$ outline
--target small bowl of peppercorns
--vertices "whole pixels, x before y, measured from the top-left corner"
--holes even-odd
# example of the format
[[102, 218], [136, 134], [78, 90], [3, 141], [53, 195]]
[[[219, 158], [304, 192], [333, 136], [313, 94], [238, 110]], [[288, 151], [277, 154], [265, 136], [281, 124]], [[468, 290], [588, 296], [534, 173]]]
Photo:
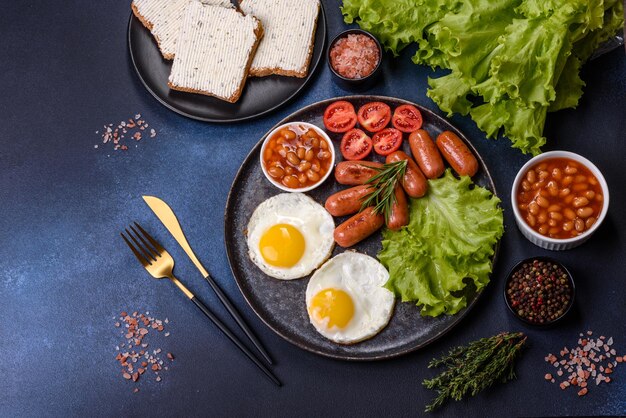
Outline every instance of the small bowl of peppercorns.
[[563, 264], [549, 257], [533, 257], [522, 261], [515, 265], [507, 277], [504, 293], [505, 302], [515, 317], [528, 324], [542, 327], [552, 325], [562, 320], [572, 308], [575, 295], [575, 285], [571, 274]]

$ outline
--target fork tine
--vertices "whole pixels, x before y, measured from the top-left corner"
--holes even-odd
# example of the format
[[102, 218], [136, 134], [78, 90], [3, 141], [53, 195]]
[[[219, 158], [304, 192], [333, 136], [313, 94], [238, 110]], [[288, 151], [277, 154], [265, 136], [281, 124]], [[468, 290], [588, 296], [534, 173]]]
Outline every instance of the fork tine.
[[144, 267], [151, 264], [145, 259], [145, 258], [133, 245], [126, 237], [123, 233], [119, 233], [129, 247], [138, 260]]
[[135, 244], [136, 246], [150, 264], [154, 261], [156, 261], [156, 257], [152, 254], [152, 249], [150, 248], [147, 249], [142, 246], [137, 240], [133, 234], [127, 229], [125, 229], [126, 232]]
[[153, 239], [151, 235], [146, 232], [137, 222], [133, 222], [137, 227], [150, 242], [154, 247], [157, 251], [158, 253], [162, 253], [164, 252], [164, 248], [154, 239]]
[[[159, 257], [160, 257], [163, 249], [162, 246], [160, 251], [157, 247], [158, 246], [148, 244], [144, 238], [141, 233], [139, 233], [131, 224], [130, 227], [135, 234], [143, 244], [146, 249], [150, 252], [152, 256], [155, 260]], [[144, 229], [143, 234], [144, 235], [146, 235], [151, 238]]]

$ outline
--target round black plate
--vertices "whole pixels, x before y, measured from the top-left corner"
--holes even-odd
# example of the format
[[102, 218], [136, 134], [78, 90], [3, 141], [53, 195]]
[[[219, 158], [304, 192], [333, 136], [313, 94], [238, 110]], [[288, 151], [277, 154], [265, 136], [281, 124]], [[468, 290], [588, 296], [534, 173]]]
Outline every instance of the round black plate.
[[[243, 163], [231, 187], [225, 210], [225, 243], [232, 272], [243, 295], [253, 310], [269, 327], [286, 340], [302, 348], [321, 355], [344, 360], [376, 360], [389, 358], [413, 351], [430, 343], [443, 335], [459, 322], [475, 304], [480, 294], [476, 294], [469, 300], [466, 308], [452, 316], [422, 317], [418, 308], [414, 304], [397, 301], [394, 314], [386, 328], [373, 338], [353, 345], [339, 345], [322, 337], [309, 322], [305, 304], [305, 291], [309, 277], [290, 281], [277, 280], [265, 275], [249, 260], [245, 232], [249, 219], [257, 206], [266, 199], [283, 192], [271, 184], [263, 175], [259, 161], [259, 153], [264, 136], [252, 150]], [[424, 121], [423, 127], [434, 138], [444, 130], [453, 131], [462, 138], [478, 158], [480, 169], [473, 179], [476, 184], [487, 188], [495, 194], [495, 187], [486, 166], [470, 142], [453, 126], [444, 119], [427, 109], [404, 100], [375, 96], [353, 96], [326, 100], [308, 106], [287, 117], [276, 125], [297, 121], [309, 122], [324, 129], [322, 113], [328, 105], [337, 100], [349, 100], [356, 108], [370, 101], [384, 101], [393, 109], [402, 104], [413, 104], [421, 110]], [[307, 194], [322, 205], [329, 195], [347, 187], [338, 184], [331, 175], [325, 183]], [[381, 248], [381, 233], [379, 232], [351, 248], [357, 251], [375, 257]], [[338, 146], [341, 135], [327, 132], [333, 141], [337, 154], [337, 160], [342, 161]], [[336, 246], [332, 255], [336, 255], [346, 250]], [[408, 141], [404, 140], [403, 148], [408, 152]], [[335, 219], [336, 226], [345, 219]], [[377, 160], [382, 161], [382, 157], [376, 155]]]
[[252, 77], [248, 79], [238, 103], [231, 103], [208, 96], [171, 90], [167, 84], [172, 62], [163, 58], [152, 35], [131, 12], [128, 30], [128, 42], [131, 59], [138, 76], [146, 88], [157, 100], [170, 109], [187, 117], [208, 122], [234, 122], [258, 117], [278, 108], [299, 93], [310, 80], [324, 54], [326, 35], [326, 19], [323, 6], [320, 2], [320, 11], [317, 24], [314, 49], [307, 76], [303, 78], [276, 76], [260, 77]]

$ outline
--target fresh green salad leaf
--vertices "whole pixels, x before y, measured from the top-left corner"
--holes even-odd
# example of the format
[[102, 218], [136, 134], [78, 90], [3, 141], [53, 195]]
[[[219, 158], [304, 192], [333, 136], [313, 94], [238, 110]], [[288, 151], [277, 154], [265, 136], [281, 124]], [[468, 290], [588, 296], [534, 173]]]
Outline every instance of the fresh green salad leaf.
[[444, 111], [450, 115], [454, 113], [469, 114], [489, 137], [507, 136], [515, 147], [526, 153], [538, 154], [545, 141], [543, 130], [547, 111], [577, 107], [584, 85], [578, 74], [581, 66], [599, 45], [614, 35], [623, 24], [623, 3], [619, 0], [410, 0], [344, 0], [342, 10], [346, 23], [357, 22], [361, 27], [375, 34], [386, 48], [396, 55], [409, 44], [416, 42], [418, 49], [412, 60], [417, 63], [451, 70], [450, 74], [437, 78], [429, 78], [428, 96]]
[[380, 42], [395, 56], [408, 45], [415, 42], [421, 45], [427, 43], [424, 37], [424, 31], [426, 27], [437, 21], [448, 11], [458, 7], [460, 0], [344, 0], [341, 8], [345, 22], [349, 24], [358, 20], [359, 26], [363, 29], [376, 34]]
[[429, 181], [429, 193], [420, 199], [410, 199], [410, 224], [398, 231], [384, 230], [382, 248], [377, 257], [389, 271], [390, 277], [385, 287], [392, 291], [405, 302], [411, 301], [422, 307], [422, 315], [437, 316], [443, 313], [451, 315], [465, 307], [467, 303], [464, 278], [470, 278], [478, 290], [483, 288], [489, 281], [495, 244], [503, 234], [503, 213], [499, 206], [500, 200], [489, 191], [473, 184], [468, 175], [457, 179], [448, 169], [443, 177]]

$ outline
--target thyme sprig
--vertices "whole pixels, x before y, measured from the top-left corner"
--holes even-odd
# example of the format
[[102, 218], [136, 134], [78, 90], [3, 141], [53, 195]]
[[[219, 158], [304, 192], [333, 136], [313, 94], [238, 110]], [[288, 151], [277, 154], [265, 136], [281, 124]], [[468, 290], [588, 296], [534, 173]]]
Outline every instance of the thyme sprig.
[[403, 177], [405, 173], [407, 165], [407, 160], [403, 160], [385, 164], [381, 167], [373, 167], [379, 172], [364, 183], [372, 186], [372, 191], [362, 199], [361, 210], [373, 205], [375, 214], [382, 213], [387, 221], [391, 213], [393, 203], [395, 203], [395, 187], [399, 179]]
[[425, 412], [431, 412], [443, 405], [449, 399], [458, 401], [467, 396], [474, 396], [483, 390], [498, 382], [504, 383], [515, 378], [514, 364], [528, 338], [521, 332], [514, 333], [504, 332], [497, 335], [471, 342], [468, 346], [460, 346], [453, 349], [447, 354], [438, 359], [434, 359], [429, 363], [428, 368], [445, 366], [446, 370], [432, 379], [423, 380], [423, 385], [429, 389], [435, 389], [439, 395], [426, 407]]

